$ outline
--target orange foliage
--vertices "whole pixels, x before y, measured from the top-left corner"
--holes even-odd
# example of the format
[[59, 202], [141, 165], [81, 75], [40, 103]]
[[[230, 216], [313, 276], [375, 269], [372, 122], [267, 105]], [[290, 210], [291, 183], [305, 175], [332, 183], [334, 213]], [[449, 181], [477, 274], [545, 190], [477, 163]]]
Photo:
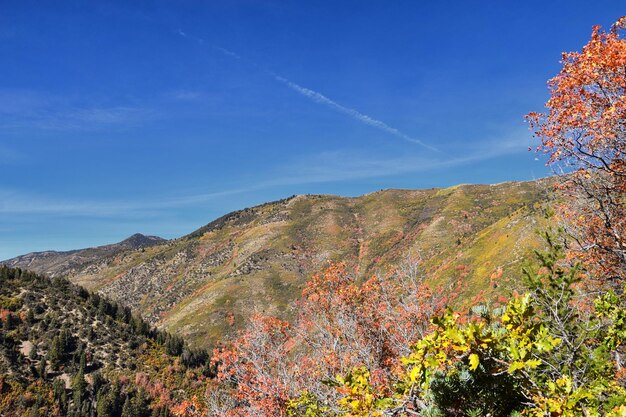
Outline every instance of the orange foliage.
[[9, 316], [12, 314], [11, 311], [6, 309], [2, 309], [1, 311], [0, 309], [0, 321], [6, 322], [7, 321]]
[[563, 164], [574, 173], [565, 177], [559, 188], [570, 198], [558, 209], [567, 226], [567, 230], [574, 239], [573, 256], [581, 257], [592, 271], [608, 280], [623, 277], [626, 270], [626, 136], [626, 41], [621, 35], [626, 27], [626, 17], [621, 17], [607, 33], [598, 26], [593, 27], [590, 41], [578, 52], [563, 53], [562, 71], [549, 81], [550, 98], [546, 104], [547, 113], [531, 113], [526, 116], [542, 143], [537, 149], [548, 154], [550, 164]]
[[181, 417], [193, 417], [202, 415], [201, 411], [202, 407], [196, 395], [189, 400], [185, 400], [171, 408], [171, 411], [174, 416]]
[[212, 408], [216, 415], [274, 417], [284, 416], [287, 401], [305, 390], [324, 398], [341, 395], [335, 389], [322, 381], [334, 380], [336, 374], [344, 374], [357, 366], [366, 366], [371, 372], [370, 382], [374, 389], [387, 390], [391, 379], [399, 367], [398, 358], [409, 353], [409, 345], [429, 331], [431, 317], [442, 312], [448, 301], [441, 291], [432, 291], [424, 282], [414, 264], [383, 278], [373, 277], [360, 284], [344, 263], [329, 266], [323, 273], [314, 276], [305, 287], [298, 305], [299, 315], [293, 326], [276, 318], [255, 315], [244, 333], [228, 347], [215, 351], [214, 359], [219, 366], [218, 382], [235, 384], [227, 402], [219, 396], [221, 404]]

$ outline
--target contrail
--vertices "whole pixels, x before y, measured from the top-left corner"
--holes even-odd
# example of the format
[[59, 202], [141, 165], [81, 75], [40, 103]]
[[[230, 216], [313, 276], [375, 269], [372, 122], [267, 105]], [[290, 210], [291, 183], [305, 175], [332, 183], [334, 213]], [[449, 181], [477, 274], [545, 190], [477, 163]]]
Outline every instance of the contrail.
[[[290, 80], [271, 71], [264, 69], [254, 62], [244, 58], [238, 54], [227, 49], [212, 44], [213, 48], [225, 55], [238, 60], [244, 61], [257, 68], [261, 69], [277, 81], [285, 85], [294, 91], [317, 103], [322, 104], [340, 113], [342, 113], [362, 123], [379, 129], [411, 143], [417, 144], [432, 151], [439, 152], [438, 149], [408, 135], [378, 119], [373, 118], [354, 109], [342, 105], [320, 93], [300, 85]], [[195, 41], [204, 45], [204, 40], [188, 34], [179, 29], [176, 33], [184, 37]]]
[[323, 104], [339, 112], [347, 115], [365, 124], [379, 129], [410, 142], [420, 145], [430, 150], [437, 151], [437, 149], [417, 139], [413, 138], [393, 127], [392, 127], [381, 121], [364, 114], [354, 109], [346, 107], [315, 91], [299, 85], [277, 74], [270, 72], [274, 79], [286, 85], [293, 90], [317, 103]]

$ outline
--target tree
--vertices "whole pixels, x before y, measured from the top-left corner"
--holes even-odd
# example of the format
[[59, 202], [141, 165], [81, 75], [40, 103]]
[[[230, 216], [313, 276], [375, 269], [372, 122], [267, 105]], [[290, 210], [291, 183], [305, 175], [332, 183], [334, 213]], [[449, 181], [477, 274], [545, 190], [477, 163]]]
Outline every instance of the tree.
[[46, 359], [45, 357], [41, 357], [40, 360], [38, 367], [38, 371], [37, 371], [39, 378], [45, 380], [47, 375], [46, 374]]
[[184, 346], [184, 341], [180, 336], [172, 335], [168, 334], [166, 338], [165, 349], [166, 347], [166, 352], [170, 355], [174, 356], [178, 356], [182, 354]]
[[80, 409], [83, 400], [85, 396], [86, 390], [87, 385], [85, 380], [84, 369], [81, 368], [74, 377], [72, 381], [72, 390], [74, 403], [76, 408]]
[[150, 417], [151, 411], [149, 408], [149, 401], [144, 391], [140, 389], [138, 391], [132, 392], [128, 392], [124, 403], [122, 409], [121, 417]]
[[58, 407], [60, 412], [64, 414], [67, 409], [67, 396], [65, 388], [65, 382], [60, 379], [55, 379], [53, 383], [53, 389], [54, 401]]
[[54, 336], [52, 340], [51, 346], [48, 352], [48, 356], [47, 358], [50, 364], [52, 370], [56, 370], [61, 362], [63, 355], [63, 349], [61, 339], [59, 336]]
[[547, 113], [532, 112], [526, 116], [536, 136], [542, 140], [538, 150], [549, 154], [549, 164], [555, 165], [564, 164], [570, 175], [564, 176], [559, 187], [567, 197], [559, 210], [564, 219], [567, 229], [575, 244], [571, 247], [574, 255], [584, 260], [586, 266], [598, 277], [610, 283], [622, 282], [626, 274], [626, 42], [622, 34], [626, 28], [626, 17], [621, 17], [607, 33], [598, 26], [593, 27], [590, 41], [578, 52], [564, 53], [561, 72], [549, 81], [550, 98], [546, 104]]
[[35, 322], [35, 318], [34, 313], [32, 309], [28, 309], [26, 320], [29, 325], [31, 325]]
[[[611, 360], [610, 355], [626, 343], [626, 310], [620, 306], [612, 290], [596, 298], [592, 310], [576, 309], [576, 283], [580, 278], [578, 265], [568, 266], [564, 259], [561, 247], [550, 237], [547, 252], [537, 252], [538, 262], [525, 268], [529, 289], [525, 295], [512, 297], [504, 308], [491, 309], [486, 306], [475, 307], [468, 319], [451, 311], [433, 320], [437, 327], [411, 345], [411, 353], [402, 360], [403, 368], [393, 385], [398, 389], [392, 396], [380, 395], [382, 391], [373, 389], [370, 372], [365, 368], [355, 368], [345, 377], [336, 378], [343, 396], [338, 402], [341, 413], [355, 417], [376, 416], [435, 415], [453, 417], [474, 415], [498, 417], [507, 417], [520, 414], [536, 417], [555, 416], [623, 416], [626, 412], [626, 391], [620, 364]], [[300, 413], [293, 416], [328, 416], [323, 413]], [[320, 409], [318, 402], [312, 401], [306, 411]]]
[[112, 386], [108, 387], [105, 385], [101, 386], [97, 394], [97, 402], [96, 413], [97, 417], [106, 417], [119, 416], [121, 412], [121, 406], [120, 402], [121, 394], [121, 389], [119, 383], [115, 382]]
[[130, 399], [130, 395], [127, 395], [122, 407], [122, 410], [121, 417], [132, 417], [134, 416], [133, 411], [134, 413], [134, 409]]
[[298, 305], [299, 316], [293, 325], [270, 316], [255, 315], [239, 338], [225, 348], [215, 352], [213, 361], [219, 367], [218, 379], [225, 390], [234, 387], [228, 394], [212, 391], [209, 401], [213, 415], [244, 415], [274, 417], [285, 416], [291, 400], [306, 391], [313, 398], [324, 398], [327, 404], [333, 404], [342, 396], [331, 383], [337, 374], [346, 374], [359, 365], [366, 368], [371, 375], [372, 390], [389, 392], [389, 382], [400, 365], [401, 356], [410, 353], [409, 343], [426, 334], [431, 326], [429, 319], [443, 311], [448, 298], [439, 291], [431, 290], [413, 261], [409, 261], [392, 273], [383, 277], [374, 276], [361, 284], [345, 264], [330, 265], [324, 272], [313, 277], [304, 289]]

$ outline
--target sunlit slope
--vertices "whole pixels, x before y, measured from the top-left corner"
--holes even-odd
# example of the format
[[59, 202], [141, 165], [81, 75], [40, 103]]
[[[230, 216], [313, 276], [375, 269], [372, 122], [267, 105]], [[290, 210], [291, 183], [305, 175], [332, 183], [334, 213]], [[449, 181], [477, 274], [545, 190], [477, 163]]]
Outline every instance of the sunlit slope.
[[298, 196], [229, 214], [185, 237], [137, 250], [129, 250], [100, 260], [70, 274], [70, 279], [91, 289], [96, 289], [137, 309], [149, 320], [185, 336], [194, 343], [212, 342], [239, 327], [254, 310], [288, 316], [293, 315], [292, 302], [298, 296], [305, 281], [331, 261], [347, 261], [362, 276], [380, 273], [407, 259], [419, 259], [430, 280], [446, 286], [461, 280], [460, 290], [465, 301], [482, 292], [488, 296], [504, 291], [518, 281], [522, 259], [539, 241], [534, 231], [543, 224], [540, 206], [547, 198], [545, 181], [488, 185], [462, 185], [445, 189], [415, 190], [385, 190], [354, 198], [331, 196]]

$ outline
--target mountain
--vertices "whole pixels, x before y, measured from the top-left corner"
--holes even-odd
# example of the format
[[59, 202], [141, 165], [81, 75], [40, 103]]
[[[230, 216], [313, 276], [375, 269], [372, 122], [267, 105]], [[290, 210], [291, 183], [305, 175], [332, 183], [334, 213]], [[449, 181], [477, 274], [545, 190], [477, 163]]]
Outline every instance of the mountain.
[[150, 417], [161, 417], [171, 415], [169, 410], [194, 395], [202, 395], [206, 388], [202, 384], [212, 375], [207, 351], [190, 350], [180, 338], [152, 329], [138, 315], [132, 315], [130, 309], [77, 286], [62, 278], [51, 279], [18, 269], [0, 266], [0, 416], [94, 416], [115, 416], [126, 415]]
[[114, 256], [122, 252], [143, 249], [158, 244], [166, 242], [166, 240], [156, 236], [147, 236], [137, 233], [120, 242], [97, 247], [77, 250], [59, 252], [55, 251], [34, 252], [19, 256], [3, 262], [6, 265], [10, 267], [18, 267], [39, 273], [45, 273], [51, 277], [64, 276], [71, 276], [77, 272], [83, 270], [93, 263], [99, 261], [104, 258]]
[[408, 260], [417, 261], [432, 282], [446, 286], [460, 281], [461, 297], [466, 300], [478, 295], [489, 297], [515, 287], [519, 281], [522, 258], [540, 244], [535, 230], [544, 226], [543, 203], [549, 199], [549, 179], [529, 182], [511, 182], [492, 185], [461, 185], [443, 189], [411, 190], [383, 190], [358, 197], [342, 197], [327, 195], [300, 195], [227, 214], [184, 237], [143, 246], [108, 250], [97, 248], [58, 254], [31, 254], [9, 260], [6, 264], [53, 275], [65, 275], [73, 282], [117, 300], [139, 312], [151, 323], [180, 335], [194, 345], [207, 346], [241, 326], [249, 314], [256, 310], [289, 318], [292, 313], [291, 303], [299, 294], [307, 279], [333, 261], [346, 261], [360, 277], [383, 272]]

